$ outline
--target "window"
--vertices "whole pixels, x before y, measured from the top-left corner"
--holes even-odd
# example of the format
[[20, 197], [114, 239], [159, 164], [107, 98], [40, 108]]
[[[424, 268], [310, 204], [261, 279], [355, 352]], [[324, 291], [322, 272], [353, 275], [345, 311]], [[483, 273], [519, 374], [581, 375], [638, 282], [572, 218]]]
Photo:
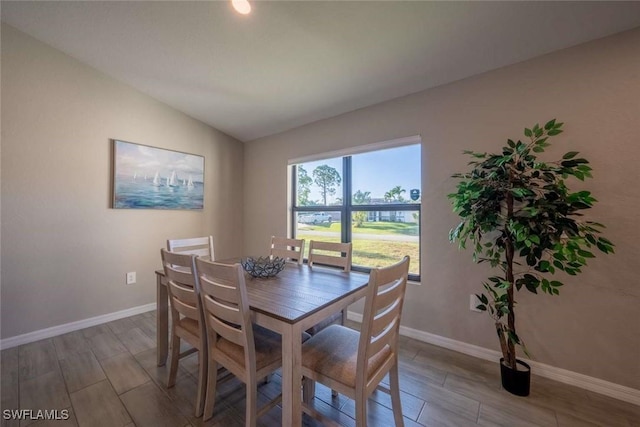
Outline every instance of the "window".
[[405, 254], [411, 257], [410, 278], [418, 281], [420, 277], [420, 223], [421, 201], [421, 145], [415, 144], [398, 146], [351, 154], [304, 162], [297, 162], [292, 165], [292, 236], [316, 241], [353, 242], [353, 270], [368, 272], [371, 268], [387, 266], [399, 261]]

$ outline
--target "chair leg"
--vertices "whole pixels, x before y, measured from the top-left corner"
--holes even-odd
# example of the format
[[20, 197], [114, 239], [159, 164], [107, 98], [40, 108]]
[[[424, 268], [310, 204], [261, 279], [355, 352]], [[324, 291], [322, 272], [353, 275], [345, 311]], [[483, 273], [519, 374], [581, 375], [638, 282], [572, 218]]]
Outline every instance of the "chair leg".
[[402, 412], [399, 383], [398, 365], [397, 358], [394, 365], [389, 372], [390, 391], [392, 403], [392, 408], [396, 427], [404, 427]]
[[313, 399], [315, 395], [315, 381], [309, 378], [304, 377], [303, 380], [303, 402], [307, 404], [310, 404]]
[[356, 421], [356, 427], [367, 427], [367, 398], [362, 390], [361, 393], [356, 393], [355, 405], [356, 407], [355, 415]]
[[217, 375], [217, 362], [210, 358], [208, 358], [206, 395], [203, 419], [204, 421], [208, 420], [213, 417], [213, 412], [214, 408], [216, 395]]
[[[341, 325], [345, 325], [345, 324], [347, 320], [347, 309], [343, 309], [341, 313], [342, 317], [341, 316], [340, 323]], [[339, 394], [337, 390], [332, 389], [331, 392], [332, 398], [337, 398]]]
[[167, 386], [169, 389], [175, 385], [180, 354], [180, 350], [181, 340], [177, 335], [173, 334], [171, 341], [171, 350], [172, 350], [170, 367], [169, 376]]
[[256, 427], [257, 419], [257, 382], [254, 375], [250, 375], [250, 376], [246, 384], [246, 398], [245, 421], [245, 427]]
[[199, 363], [198, 384], [198, 388], [196, 400], [195, 416], [199, 417], [203, 415], [204, 407], [204, 402], [206, 393], [207, 377], [207, 369], [208, 365], [206, 353], [206, 347], [199, 350], [198, 355]]

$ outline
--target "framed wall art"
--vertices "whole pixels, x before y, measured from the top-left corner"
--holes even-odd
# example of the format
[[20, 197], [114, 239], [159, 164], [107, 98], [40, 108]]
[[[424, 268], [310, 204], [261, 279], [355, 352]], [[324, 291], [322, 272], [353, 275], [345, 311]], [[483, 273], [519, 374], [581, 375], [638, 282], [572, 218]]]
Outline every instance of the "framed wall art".
[[202, 210], [204, 203], [204, 156], [197, 155], [159, 148], [118, 140], [113, 140], [113, 194], [112, 207], [118, 209], [171, 209]]

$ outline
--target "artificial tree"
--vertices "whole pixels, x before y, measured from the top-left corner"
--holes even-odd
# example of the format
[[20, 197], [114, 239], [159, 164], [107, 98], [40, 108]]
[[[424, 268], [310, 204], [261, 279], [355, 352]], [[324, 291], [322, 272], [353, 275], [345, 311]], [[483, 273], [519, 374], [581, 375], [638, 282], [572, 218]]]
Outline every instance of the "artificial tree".
[[540, 161], [537, 155], [544, 152], [550, 144], [548, 139], [561, 133], [563, 124], [553, 119], [541, 127], [537, 124], [524, 130], [525, 142], [508, 140], [500, 153], [492, 154], [464, 151], [472, 157], [470, 172], [453, 174], [459, 180], [456, 192], [448, 195], [453, 204], [453, 209], [463, 220], [449, 232], [450, 242], [457, 241], [460, 248], [464, 248], [469, 240], [473, 245], [473, 260], [478, 263], [486, 262], [501, 272], [490, 277], [483, 284], [486, 293], [476, 294], [479, 301], [478, 309], [488, 312], [494, 320], [505, 365], [516, 371], [516, 345], [520, 345], [527, 355], [526, 347], [516, 331], [515, 310], [515, 291], [523, 289], [537, 294], [538, 290], [551, 295], [558, 295], [563, 282], [547, 278], [560, 271], [570, 275], [577, 275], [593, 256], [594, 247], [605, 253], [613, 253], [613, 243], [599, 234], [605, 226], [599, 223], [582, 219], [582, 211], [591, 208], [596, 201], [589, 191], [570, 192], [565, 181], [572, 176], [580, 180], [593, 177], [587, 159], [577, 157], [578, 151], [566, 152], [559, 161]]

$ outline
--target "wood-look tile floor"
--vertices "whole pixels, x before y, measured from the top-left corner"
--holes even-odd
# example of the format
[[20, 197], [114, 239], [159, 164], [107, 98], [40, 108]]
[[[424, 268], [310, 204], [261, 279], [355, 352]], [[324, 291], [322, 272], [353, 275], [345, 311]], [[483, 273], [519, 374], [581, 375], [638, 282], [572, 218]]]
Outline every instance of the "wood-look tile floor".
[[[206, 423], [193, 416], [196, 390], [197, 353], [181, 361], [176, 386], [170, 389], [165, 387], [168, 367], [156, 367], [155, 330], [155, 312], [151, 312], [1, 351], [1, 409], [67, 409], [71, 417], [65, 421], [22, 421], [2, 419], [2, 426], [155, 426], [218, 426], [231, 427], [244, 425], [244, 385], [235, 379], [219, 385], [214, 418]], [[400, 375], [401, 397], [406, 426], [513, 426], [574, 427], [579, 426], [640, 427], [640, 407], [537, 376], [532, 376], [532, 394], [526, 398], [513, 396], [501, 389], [497, 364], [402, 337]], [[355, 402], [341, 395], [332, 399], [330, 390], [318, 384], [314, 402], [315, 408], [341, 425], [354, 426]], [[376, 392], [368, 402], [368, 426], [393, 426], [390, 398], [385, 393]], [[276, 374], [270, 382], [259, 387], [260, 405], [279, 393], [281, 377]], [[275, 407], [258, 421], [260, 426], [280, 426], [280, 407]], [[305, 426], [315, 426], [320, 424], [304, 415]]]

